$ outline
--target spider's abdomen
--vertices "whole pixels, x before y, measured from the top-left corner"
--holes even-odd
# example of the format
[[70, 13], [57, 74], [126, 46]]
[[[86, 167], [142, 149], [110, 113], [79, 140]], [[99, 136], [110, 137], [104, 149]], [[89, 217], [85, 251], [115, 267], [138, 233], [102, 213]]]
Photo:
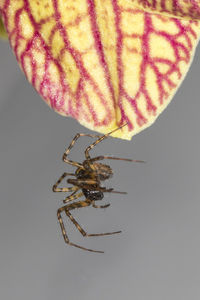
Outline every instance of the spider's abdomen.
[[102, 200], [104, 196], [104, 195], [101, 191], [97, 191], [85, 189], [82, 189], [84, 195], [87, 199], [96, 201], [97, 200]]

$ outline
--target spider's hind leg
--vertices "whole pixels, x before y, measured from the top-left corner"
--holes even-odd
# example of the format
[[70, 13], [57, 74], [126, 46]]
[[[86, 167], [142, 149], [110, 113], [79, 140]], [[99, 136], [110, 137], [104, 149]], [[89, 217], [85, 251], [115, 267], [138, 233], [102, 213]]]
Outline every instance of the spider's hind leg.
[[[80, 226], [75, 220], [73, 217], [71, 219], [70, 215], [72, 215], [68, 212], [67, 214], [67, 209], [74, 206], [75, 202], [74, 204], [66, 205], [58, 209], [57, 214], [58, 220], [60, 224], [61, 229], [63, 237], [65, 242], [70, 245], [87, 251], [101, 253], [105, 253], [102, 251], [100, 251], [86, 248], [78, 245], [71, 242], [70, 241], [66, 232], [65, 228], [61, 214], [64, 210], [65, 211], [67, 215], [72, 221], [79, 230], [83, 230], [84, 233], [84, 231]], [[80, 205], [79, 207], [85, 206], [89, 206], [90, 205], [89, 201], [87, 204], [86, 201], [78, 201], [80, 202], [76, 202]], [[84, 204], [82, 203], [84, 202]]]
[[86, 207], [91, 205], [92, 203], [92, 201], [87, 199], [84, 201], [80, 201], [70, 204], [64, 206], [58, 209], [57, 214], [58, 220], [60, 224], [63, 237], [66, 243], [68, 244], [79, 248], [85, 250], [92, 252], [104, 253], [102, 252], [104, 251], [99, 251], [86, 248], [70, 242], [66, 232], [61, 214], [64, 210], [66, 214], [76, 227], [79, 231], [84, 237], [96, 236], [100, 236], [116, 234], [122, 232], [120, 231], [106, 233], [92, 234], [88, 234], [79, 224], [75, 219], [70, 212], [70, 210], [72, 210], [76, 208]]
[[114, 234], [121, 233], [121, 231], [112, 232], [104, 233], [92, 234], [88, 234], [78, 223], [71, 214], [70, 211], [76, 208], [84, 207], [88, 206], [92, 204], [92, 201], [87, 199], [85, 201], [81, 201], [70, 204], [64, 207], [66, 208], [64, 209], [66, 214], [70, 219], [79, 231], [84, 237], [95, 236], [99, 236], [110, 235]]

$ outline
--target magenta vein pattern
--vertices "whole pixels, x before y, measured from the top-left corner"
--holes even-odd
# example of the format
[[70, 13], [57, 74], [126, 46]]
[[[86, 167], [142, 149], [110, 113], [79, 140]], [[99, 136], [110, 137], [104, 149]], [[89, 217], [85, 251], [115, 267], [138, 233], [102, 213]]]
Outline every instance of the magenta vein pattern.
[[[30, 0], [19, 1], [19, 5], [14, 5], [15, 0], [7, 0], [0, 6], [0, 10], [9, 34], [10, 42], [20, 65], [28, 79], [47, 103], [55, 110], [64, 116], [72, 116], [83, 123], [95, 128], [107, 126], [112, 123], [119, 125], [128, 122], [130, 131], [140, 131], [151, 123], [167, 105], [189, 67], [198, 38], [200, 29], [199, 23], [195, 21], [184, 20], [158, 15], [133, 8], [131, 4], [121, 5], [122, 1], [112, 0], [99, 1], [83, 0], [83, 8], [78, 9], [73, 3], [70, 7], [70, 1], [65, 1], [66, 5], [61, 8], [61, 1], [44, 1], [44, 8], [47, 12], [45, 16], [37, 14], [37, 1], [32, 6]], [[156, 1], [142, 1], [147, 5], [156, 6]], [[64, 16], [72, 12], [72, 17], [65, 20]], [[196, 1], [192, 0], [192, 7], [195, 7]], [[162, 7], [165, 8], [165, 1], [162, 1]], [[38, 12], [42, 5], [38, 3]]]

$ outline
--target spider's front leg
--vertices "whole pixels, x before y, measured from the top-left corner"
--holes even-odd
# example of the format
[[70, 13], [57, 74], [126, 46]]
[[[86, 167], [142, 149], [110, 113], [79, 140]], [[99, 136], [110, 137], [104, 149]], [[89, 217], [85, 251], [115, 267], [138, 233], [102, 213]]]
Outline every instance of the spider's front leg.
[[63, 155], [63, 161], [71, 165], [78, 167], [82, 167], [82, 164], [78, 163], [80, 162], [73, 161], [68, 159], [67, 157], [69, 154], [69, 153], [73, 147], [75, 143], [80, 137], [85, 136], [95, 138], [100, 138], [100, 136], [99, 135], [91, 134], [77, 133], [73, 139], [69, 146], [65, 151]]
[[91, 150], [99, 143], [110, 136], [113, 133], [128, 125], [128, 123], [125, 124], [116, 128], [110, 132], [102, 136], [101, 136], [94, 142], [86, 148], [85, 152], [85, 156], [87, 160], [91, 159], [89, 152]]

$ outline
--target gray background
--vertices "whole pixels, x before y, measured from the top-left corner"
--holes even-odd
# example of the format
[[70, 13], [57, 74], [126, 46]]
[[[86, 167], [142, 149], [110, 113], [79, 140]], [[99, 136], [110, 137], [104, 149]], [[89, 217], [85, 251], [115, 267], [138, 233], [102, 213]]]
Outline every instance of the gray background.
[[[108, 154], [146, 160], [148, 164], [135, 164], [115, 161], [110, 162], [116, 175], [107, 185], [123, 191], [128, 191], [128, 195], [107, 195], [105, 200], [111, 202], [111, 206], [105, 210], [96, 210], [92, 207], [74, 211], [74, 215], [90, 233], [102, 232], [122, 229], [124, 233], [112, 237], [84, 238], [67, 222], [69, 236], [73, 242], [96, 249], [105, 250], [105, 254], [90, 253], [68, 246], [64, 243], [56, 216], [56, 209], [62, 205], [63, 194], [52, 192], [51, 187], [63, 172], [71, 169], [62, 162], [61, 158], [65, 148], [77, 132], [90, 132], [72, 119], [63, 117], [50, 110], [40, 97], [27, 82], [17, 65], [7, 43], [0, 42], [0, 183], [0, 297], [5, 300], [9, 299], [42, 299], [99, 300], [104, 299], [169, 300], [200, 299], [200, 185], [199, 181], [200, 167], [200, 139], [199, 135], [200, 121], [199, 81], [200, 73], [200, 48], [198, 48], [193, 64], [182, 86], [175, 96], [173, 101], [153, 126], [133, 138], [131, 142], [114, 139], [110, 139], [101, 144], [92, 154]], [[80, 160], [81, 154], [77, 148], [84, 149], [90, 140], [81, 139], [70, 158]]]

